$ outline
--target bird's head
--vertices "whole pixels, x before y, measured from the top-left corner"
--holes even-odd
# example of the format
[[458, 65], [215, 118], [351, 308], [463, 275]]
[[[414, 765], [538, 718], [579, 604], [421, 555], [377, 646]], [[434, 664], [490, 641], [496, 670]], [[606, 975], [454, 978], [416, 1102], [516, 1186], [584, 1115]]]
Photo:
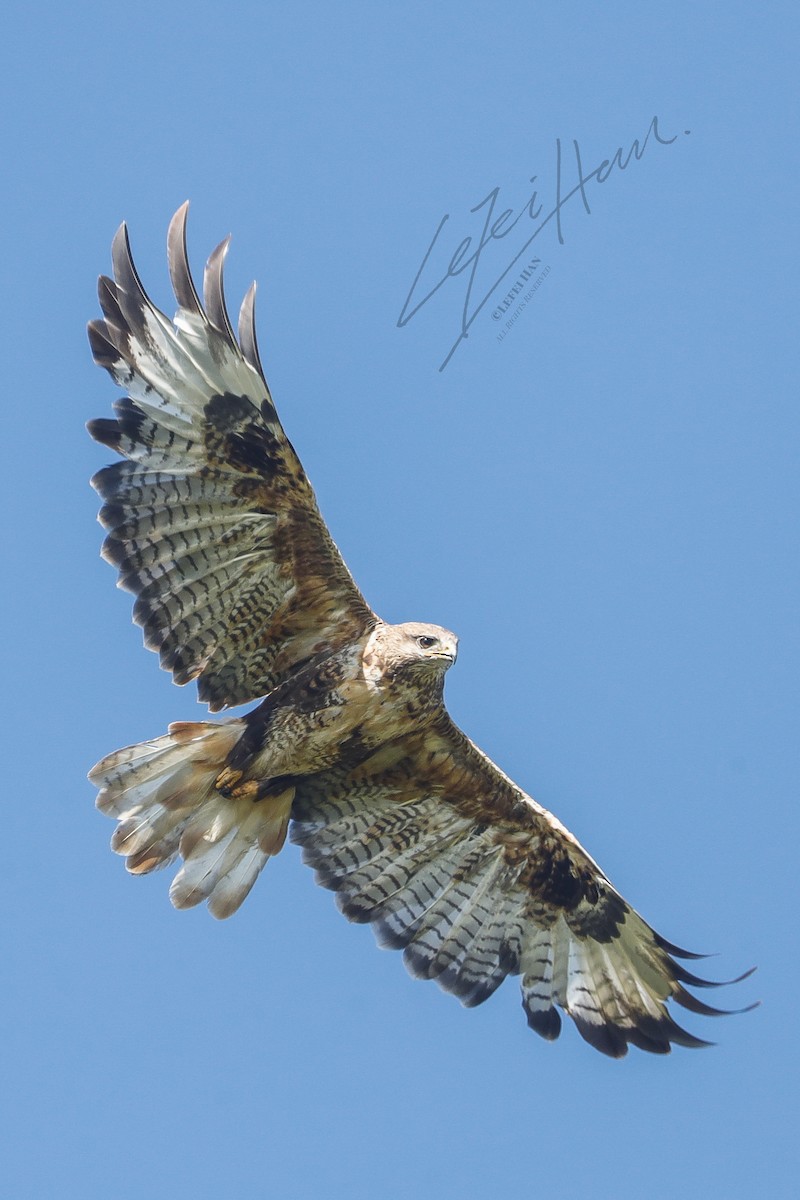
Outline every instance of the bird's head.
[[380, 625], [373, 631], [365, 658], [379, 665], [383, 674], [419, 674], [423, 676], [443, 676], [445, 672], [455, 661], [457, 656], [458, 640], [455, 634], [437, 625], [418, 622], [409, 622], [396, 625]]

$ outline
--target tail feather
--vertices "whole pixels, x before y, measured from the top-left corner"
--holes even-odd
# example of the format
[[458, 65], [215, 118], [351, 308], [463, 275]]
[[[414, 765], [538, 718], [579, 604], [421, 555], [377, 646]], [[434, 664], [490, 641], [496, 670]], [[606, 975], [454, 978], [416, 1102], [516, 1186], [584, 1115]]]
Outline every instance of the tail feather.
[[110, 843], [114, 851], [126, 857], [127, 870], [140, 875], [165, 867], [179, 855], [184, 861], [172, 884], [169, 897], [177, 908], [187, 908], [206, 900], [214, 917], [227, 918], [242, 904], [268, 859], [278, 853], [285, 840], [294, 789], [256, 801], [251, 795], [229, 796], [217, 790], [216, 779], [245, 728], [241, 719], [220, 723], [175, 722], [165, 736], [117, 751], [99, 762], [88, 778], [100, 788], [96, 806], [119, 822]]

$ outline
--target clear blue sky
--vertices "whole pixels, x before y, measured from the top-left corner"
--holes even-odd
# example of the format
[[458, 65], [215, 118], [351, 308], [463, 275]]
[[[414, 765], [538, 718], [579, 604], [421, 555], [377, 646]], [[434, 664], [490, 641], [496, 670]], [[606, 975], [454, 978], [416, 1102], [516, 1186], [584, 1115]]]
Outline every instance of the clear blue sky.
[[[129, 8], [79, 1], [68, 8], [17, 4], [5, 19], [2, 55], [3, 417], [5, 699], [3, 785], [2, 1190], [13, 1197], [256, 1197], [399, 1200], [408, 1196], [790, 1197], [797, 1179], [797, 310], [794, 4], [506, 4], [140, 3]], [[432, 619], [461, 634], [461, 656], [446, 689], [453, 716], [511, 775], [572, 828], [626, 896], [670, 940], [720, 954], [706, 968], [723, 979], [758, 963], [758, 975], [718, 998], [724, 1004], [764, 1003], [748, 1016], [686, 1022], [716, 1049], [606, 1061], [568, 1028], [554, 1046], [526, 1031], [515, 980], [477, 1011], [406, 975], [399, 955], [378, 952], [368, 930], [347, 925], [292, 847], [269, 867], [241, 912], [228, 924], [170, 908], [165, 874], [134, 880], [107, 848], [112, 825], [95, 811], [85, 772], [101, 754], [203, 713], [146, 652], [100, 550], [89, 476], [109, 457], [84, 434], [85, 419], [109, 414], [115, 387], [91, 362], [84, 330], [117, 223], [128, 219], [139, 269], [158, 303], [170, 309], [164, 247], [168, 217], [191, 197], [190, 248], [197, 269], [224, 234], [234, 233], [228, 277], [232, 303], [258, 277], [261, 353], [285, 427], [302, 456], [332, 530], [370, 603], [388, 620]], [[466, 318], [520, 252], [442, 372], [438, 368], [461, 333], [469, 268], [453, 275], [401, 329], [397, 322], [432, 238], [448, 213], [407, 312], [441, 279], [464, 237], [477, 243], [493, 189], [500, 234], [480, 253]], [[494, 312], [532, 258], [540, 283], [502, 342]], [[559, 138], [562, 197], [576, 186], [576, 139], [586, 175], [611, 164], [561, 207], [530, 246], [534, 187], [545, 217], [556, 205]], [[655, 116], [661, 138], [618, 168]]]

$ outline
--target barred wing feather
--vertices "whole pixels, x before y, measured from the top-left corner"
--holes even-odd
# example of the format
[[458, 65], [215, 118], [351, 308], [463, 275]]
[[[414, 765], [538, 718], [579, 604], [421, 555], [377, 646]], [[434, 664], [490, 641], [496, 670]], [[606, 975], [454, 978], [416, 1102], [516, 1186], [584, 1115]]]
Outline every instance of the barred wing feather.
[[135, 593], [134, 619], [144, 628], [145, 644], [156, 652], [179, 685], [197, 678], [199, 695], [215, 711], [262, 696], [303, 663], [347, 643], [376, 621], [328, 534], [304, 471], [278, 420], [260, 364], [254, 326], [254, 286], [242, 305], [237, 342], [225, 306], [222, 272], [227, 240], [210, 256], [204, 277], [204, 308], [193, 284], [186, 253], [186, 204], [173, 217], [168, 238], [170, 274], [179, 307], [174, 322], [156, 309], [143, 289], [132, 260], [124, 224], [113, 243], [114, 280], [101, 276], [98, 293], [104, 318], [90, 323], [89, 338], [95, 359], [128, 394], [115, 405], [116, 418], [89, 422], [91, 435], [127, 459], [99, 471], [92, 482], [104, 501], [99, 517], [108, 532], [103, 553], [120, 571], [120, 585]]
[[445, 713], [431, 730], [387, 747], [353, 769], [325, 772], [299, 786], [293, 809], [292, 839], [303, 847], [304, 860], [316, 870], [319, 883], [335, 891], [341, 911], [351, 920], [372, 923], [380, 944], [403, 950], [406, 964], [413, 975], [433, 980], [471, 1007], [487, 999], [509, 974], [520, 975], [523, 1005], [531, 1028], [551, 1041], [561, 1032], [560, 1008], [573, 1019], [584, 1039], [609, 1056], [622, 1057], [630, 1044], [655, 1053], [667, 1053], [673, 1044], [696, 1046], [707, 1044], [681, 1028], [667, 1011], [668, 1000], [707, 1016], [721, 1013], [695, 998], [683, 985], [716, 986], [688, 972], [675, 957], [696, 957], [664, 941], [630, 908], [575, 839], [551, 814], [531, 800], [462, 734]]

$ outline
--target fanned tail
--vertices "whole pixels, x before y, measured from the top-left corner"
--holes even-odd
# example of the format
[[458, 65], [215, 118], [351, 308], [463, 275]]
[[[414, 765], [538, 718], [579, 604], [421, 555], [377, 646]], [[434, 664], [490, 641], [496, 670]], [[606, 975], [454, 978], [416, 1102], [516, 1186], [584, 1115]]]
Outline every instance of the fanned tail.
[[292, 787], [258, 800], [252, 794], [223, 793], [217, 785], [218, 776], [244, 728], [242, 719], [221, 723], [173, 723], [165, 736], [116, 751], [102, 759], [89, 774], [89, 779], [100, 789], [96, 807], [119, 822], [111, 841], [112, 850], [125, 856], [128, 871], [141, 875], [167, 866], [179, 856], [184, 860], [170, 887], [170, 897], [176, 908], [189, 908], [206, 899], [211, 914], [222, 920], [237, 910], [248, 894], [268, 859], [280, 851], [285, 839], [293, 793]]

